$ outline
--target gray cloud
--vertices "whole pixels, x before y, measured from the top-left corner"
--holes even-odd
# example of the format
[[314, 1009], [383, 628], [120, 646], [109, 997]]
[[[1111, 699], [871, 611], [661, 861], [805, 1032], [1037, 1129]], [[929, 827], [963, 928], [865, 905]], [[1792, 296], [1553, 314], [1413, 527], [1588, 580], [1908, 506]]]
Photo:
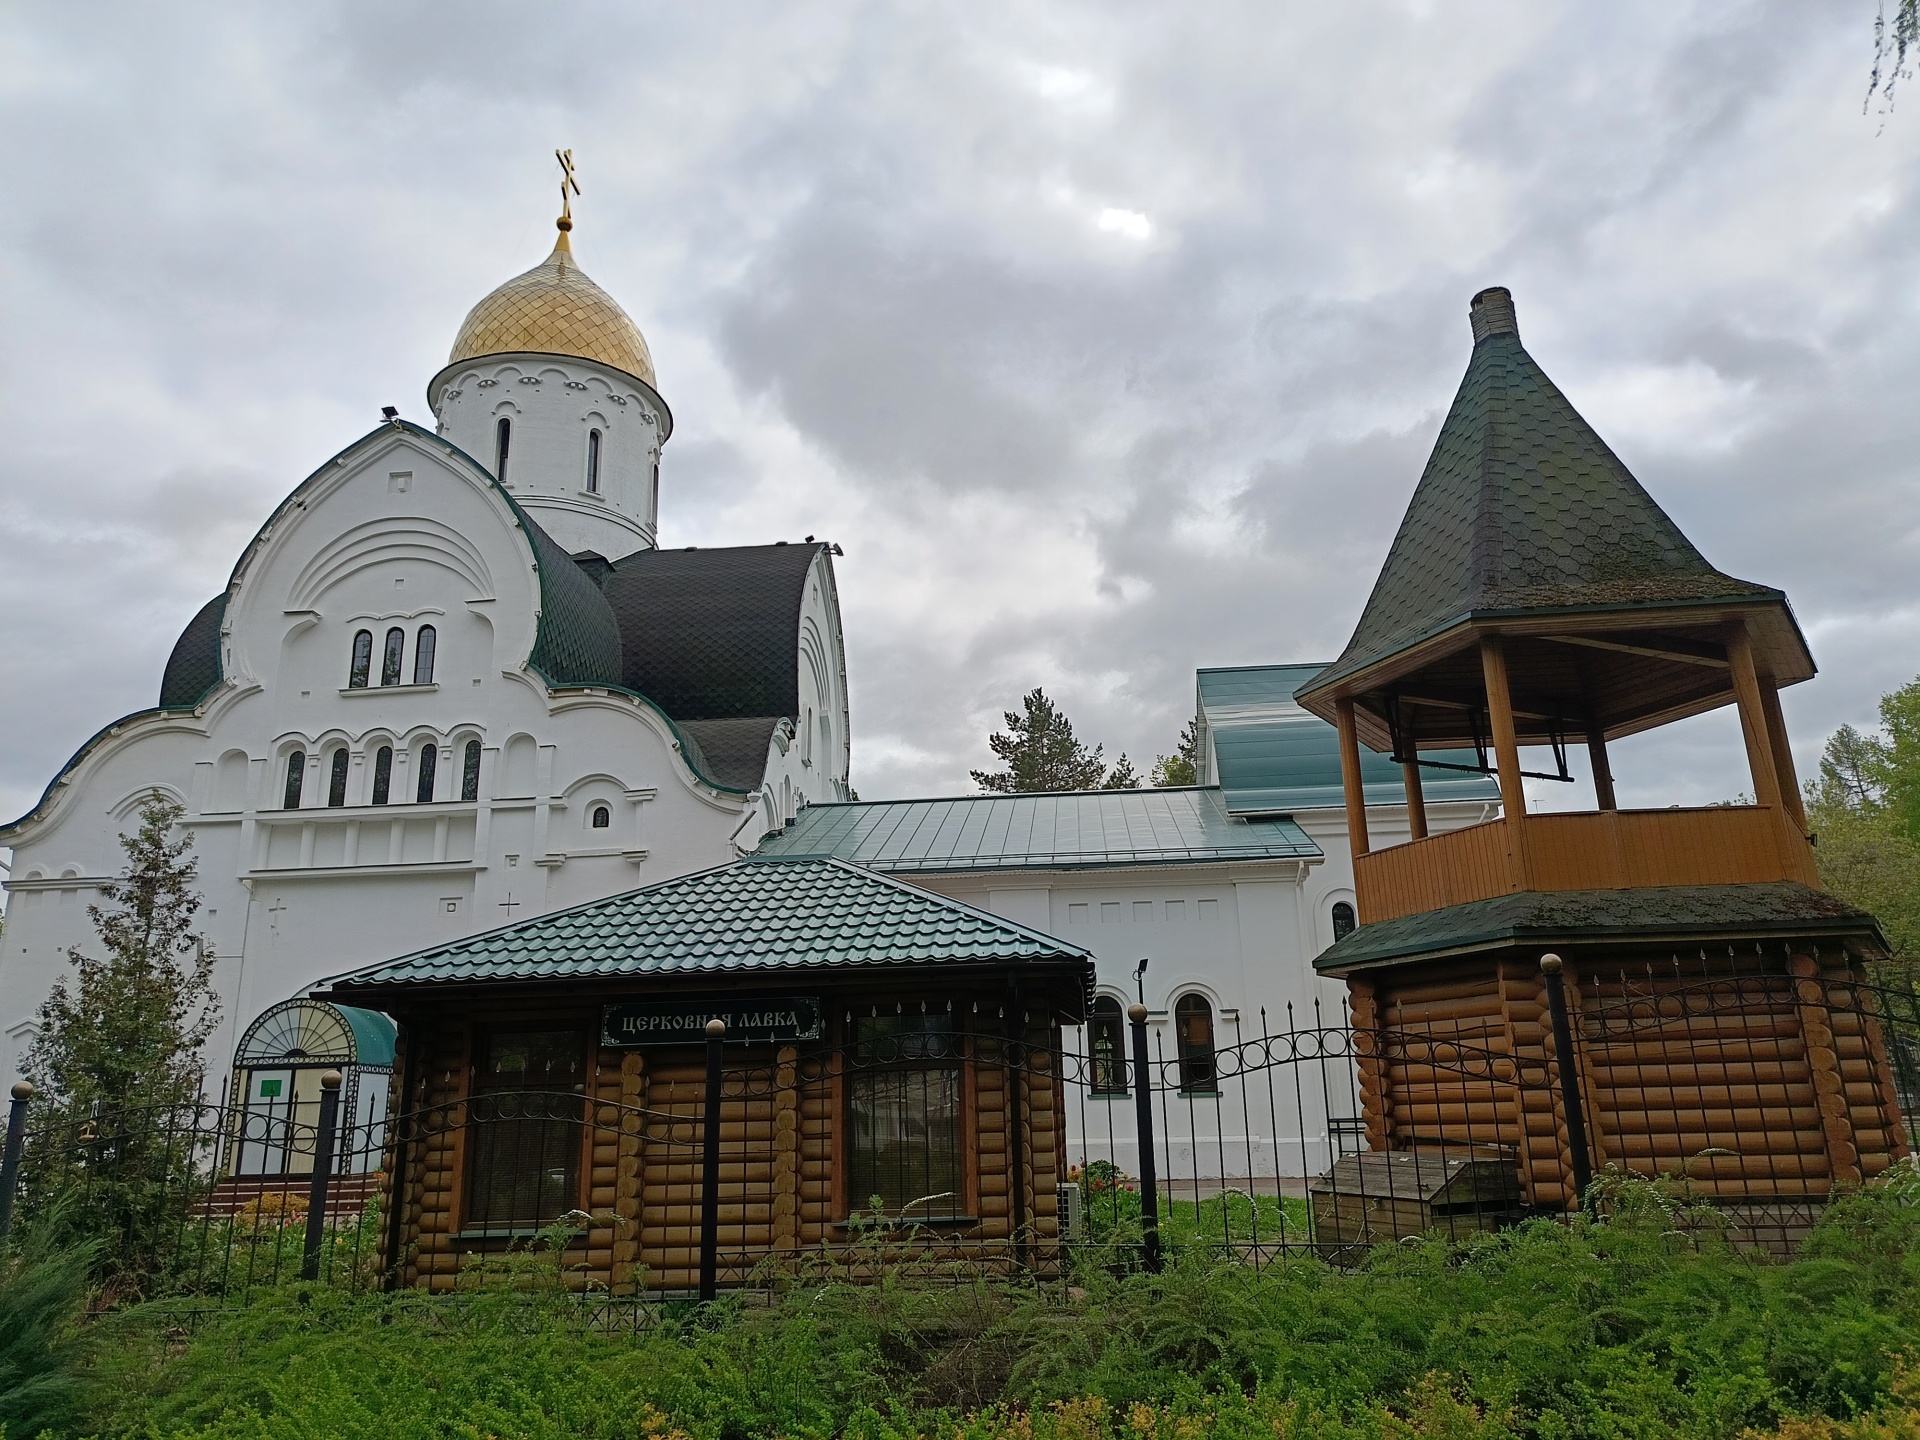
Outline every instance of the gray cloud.
[[[1872, 16], [1855, 3], [1306, 7], [844, 4], [739, 7], [585, 4], [532, 16], [524, 6], [48, 7], [15, 17], [16, 58], [0, 81], [5, 126], [6, 460], [1, 472], [0, 810], [18, 814], [87, 733], [153, 698], [170, 643], [277, 499], [395, 402], [411, 415], [467, 305], [544, 253], [553, 197], [547, 151], [571, 144], [582, 162], [581, 260], [647, 330], [678, 425], [664, 468], [667, 543], [731, 543], [819, 533], [842, 541], [858, 786], [869, 796], [964, 789], [1000, 711], [1039, 682], [1111, 753], [1166, 751], [1191, 707], [1194, 666], [1330, 657], [1346, 640], [1467, 359], [1466, 297], [1488, 282], [1512, 285], [1533, 353], [1719, 566], [1789, 588], [1825, 673], [1785, 697], [1802, 755], [1920, 667], [1920, 538], [1915, 117], [1860, 114]], [[1726, 797], [1745, 784], [1724, 715], [1630, 741], [1618, 761], [1627, 798], [1661, 803]]]

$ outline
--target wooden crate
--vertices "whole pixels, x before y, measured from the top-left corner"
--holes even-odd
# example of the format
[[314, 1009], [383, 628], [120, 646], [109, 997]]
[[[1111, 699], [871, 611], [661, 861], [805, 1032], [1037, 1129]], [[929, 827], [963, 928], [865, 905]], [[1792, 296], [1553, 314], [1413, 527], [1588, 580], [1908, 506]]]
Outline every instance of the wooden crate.
[[1308, 1184], [1316, 1245], [1329, 1259], [1353, 1258], [1370, 1246], [1436, 1231], [1453, 1238], [1514, 1223], [1525, 1215], [1516, 1154], [1498, 1147], [1477, 1147], [1460, 1151], [1374, 1152], [1340, 1158], [1330, 1171]]

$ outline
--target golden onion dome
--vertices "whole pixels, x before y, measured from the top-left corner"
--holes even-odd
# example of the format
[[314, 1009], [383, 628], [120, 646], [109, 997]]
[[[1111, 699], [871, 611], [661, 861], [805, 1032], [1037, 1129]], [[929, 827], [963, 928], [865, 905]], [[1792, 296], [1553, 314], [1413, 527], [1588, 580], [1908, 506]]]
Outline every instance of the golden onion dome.
[[553, 250], [543, 263], [503, 283], [471, 308], [457, 335], [448, 362], [453, 364], [483, 356], [514, 352], [554, 354], [596, 361], [637, 377], [654, 387], [657, 383], [651, 355], [639, 329], [618, 303], [580, 270], [571, 251], [565, 220]]

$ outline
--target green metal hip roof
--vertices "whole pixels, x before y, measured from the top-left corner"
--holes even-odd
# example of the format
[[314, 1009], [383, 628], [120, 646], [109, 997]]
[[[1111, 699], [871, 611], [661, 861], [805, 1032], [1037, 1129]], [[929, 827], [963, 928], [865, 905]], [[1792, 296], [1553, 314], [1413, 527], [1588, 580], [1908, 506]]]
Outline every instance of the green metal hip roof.
[[[1316, 663], [1207, 669], [1197, 671], [1199, 707], [1214, 754], [1217, 781], [1224, 790], [1226, 810], [1238, 815], [1341, 807], [1344, 799], [1337, 730], [1299, 705], [1294, 694], [1324, 668]], [[1422, 777], [1422, 793], [1429, 805], [1449, 801], [1498, 802], [1498, 782], [1484, 774], [1426, 768]], [[1365, 799], [1370, 805], [1404, 804], [1406, 799], [1402, 769], [1390, 757], [1363, 748], [1360, 758]], [[1472, 751], [1425, 752], [1426, 760], [1463, 765], [1478, 763]]]
[[1091, 984], [1092, 956], [1080, 947], [894, 879], [829, 858], [771, 859], [756, 856], [332, 977], [312, 992], [326, 997], [377, 995], [401, 988], [455, 984], [656, 977], [769, 975], [799, 971], [937, 967], [956, 963], [1059, 961], [1072, 965], [1083, 988]]
[[995, 794], [936, 799], [808, 805], [788, 829], [764, 840], [760, 855], [832, 857], [881, 871], [911, 874], [978, 870], [1075, 869], [1277, 859], [1318, 859], [1322, 851], [1300, 827], [1286, 819], [1249, 822], [1230, 815], [1217, 788], [1179, 788], [1028, 794]]

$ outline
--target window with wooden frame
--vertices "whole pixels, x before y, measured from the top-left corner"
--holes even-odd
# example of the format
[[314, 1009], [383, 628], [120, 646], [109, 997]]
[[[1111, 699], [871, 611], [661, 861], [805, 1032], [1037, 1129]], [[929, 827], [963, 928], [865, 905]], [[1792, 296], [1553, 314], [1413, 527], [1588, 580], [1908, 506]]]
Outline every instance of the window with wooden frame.
[[855, 1017], [850, 1066], [846, 1075], [848, 1203], [853, 1213], [867, 1212], [876, 1202], [885, 1214], [912, 1221], [950, 1219], [966, 1214], [963, 1126], [965, 1113], [963, 1040], [949, 1012]]
[[580, 1029], [498, 1030], [477, 1037], [467, 1138], [468, 1176], [464, 1220], [465, 1230], [524, 1231], [552, 1224], [578, 1206], [587, 1054], [586, 1034]]

